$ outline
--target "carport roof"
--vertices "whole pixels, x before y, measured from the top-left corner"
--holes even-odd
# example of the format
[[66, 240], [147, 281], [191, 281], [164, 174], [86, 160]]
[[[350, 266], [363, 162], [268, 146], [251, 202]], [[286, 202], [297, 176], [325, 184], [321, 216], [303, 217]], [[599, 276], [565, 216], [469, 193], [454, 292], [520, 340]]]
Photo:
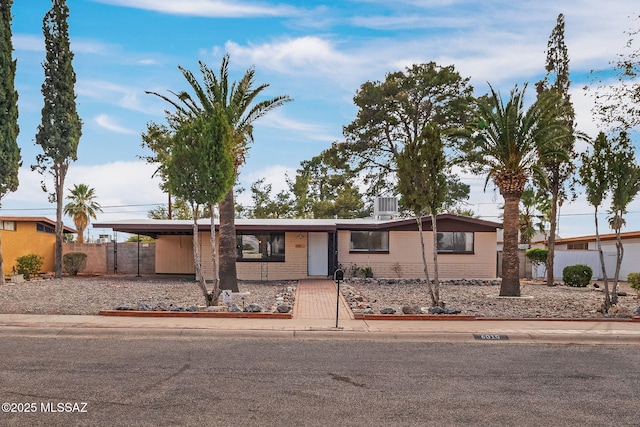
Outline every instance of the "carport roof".
[[[406, 218], [381, 220], [370, 218], [346, 219], [235, 219], [236, 231], [286, 231], [309, 232], [328, 232], [340, 230], [417, 230], [417, 221], [413, 218]], [[108, 222], [100, 222], [92, 224], [94, 228], [109, 228], [115, 231], [136, 234], [147, 235], [155, 238], [159, 235], [192, 235], [193, 225], [192, 220], [171, 220], [133, 219]], [[503, 224], [480, 219], [450, 214], [444, 214], [437, 217], [439, 230], [446, 231], [494, 231]], [[198, 230], [203, 231], [210, 231], [211, 227], [210, 218], [198, 220]], [[431, 217], [422, 217], [424, 231], [431, 229]], [[219, 228], [219, 220], [215, 219], [215, 227]]]

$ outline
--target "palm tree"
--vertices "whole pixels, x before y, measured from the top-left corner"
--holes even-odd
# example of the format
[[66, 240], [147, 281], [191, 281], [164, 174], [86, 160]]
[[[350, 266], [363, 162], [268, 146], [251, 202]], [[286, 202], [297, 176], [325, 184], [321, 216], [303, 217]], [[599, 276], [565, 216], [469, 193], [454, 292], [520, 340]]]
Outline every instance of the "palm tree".
[[88, 226], [91, 218], [96, 219], [96, 212], [102, 212], [101, 206], [93, 200], [95, 197], [95, 190], [84, 184], [76, 184], [73, 189], [70, 189], [70, 195], [66, 197], [70, 202], [65, 205], [64, 209], [64, 213], [72, 218], [78, 231], [78, 243], [84, 243], [84, 231]]
[[518, 244], [519, 216], [519, 203], [527, 182], [534, 177], [544, 182], [544, 174], [540, 165], [542, 160], [549, 156], [566, 157], [559, 143], [572, 134], [559, 118], [560, 104], [558, 94], [549, 93], [539, 97], [527, 110], [524, 106], [526, 85], [521, 89], [516, 86], [511, 92], [506, 106], [501, 96], [490, 86], [491, 93], [488, 98], [477, 102], [477, 113], [478, 125], [461, 135], [470, 144], [466, 148], [467, 160], [477, 172], [486, 173], [485, 189], [491, 179], [504, 199], [504, 235], [501, 296], [520, 296]]
[[[199, 116], [211, 117], [216, 109], [221, 108], [230, 126], [230, 139], [235, 160], [234, 164], [236, 176], [240, 167], [245, 161], [249, 145], [253, 140], [253, 125], [254, 121], [287, 102], [293, 100], [287, 95], [278, 96], [255, 103], [257, 98], [270, 84], [264, 84], [254, 87], [255, 69], [249, 68], [239, 82], [230, 83], [228, 74], [230, 56], [227, 54], [223, 57], [218, 77], [204, 62], [199, 62], [204, 85], [201, 85], [192, 72], [179, 66], [181, 72], [195, 93], [195, 98], [186, 91], [176, 92], [169, 91], [174, 97], [170, 97], [154, 92], [146, 92], [160, 97], [176, 108], [173, 118], [179, 121]], [[233, 186], [219, 205], [220, 223], [220, 248], [219, 273], [221, 289], [230, 289], [237, 292], [236, 251], [235, 208]]]

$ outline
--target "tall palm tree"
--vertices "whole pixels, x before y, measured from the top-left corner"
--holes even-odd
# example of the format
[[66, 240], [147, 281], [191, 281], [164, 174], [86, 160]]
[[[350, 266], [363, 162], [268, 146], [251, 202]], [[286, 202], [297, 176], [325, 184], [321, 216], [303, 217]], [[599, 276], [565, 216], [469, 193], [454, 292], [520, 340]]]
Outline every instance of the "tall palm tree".
[[[230, 57], [227, 53], [222, 60], [219, 75], [215, 74], [207, 65], [200, 61], [199, 65], [203, 80], [203, 86], [196, 78], [192, 72], [179, 66], [180, 70], [195, 94], [195, 98], [186, 91], [177, 92], [168, 91], [174, 96], [170, 97], [154, 92], [146, 92], [160, 97], [171, 104], [176, 110], [172, 117], [178, 121], [185, 120], [198, 116], [212, 116], [215, 109], [222, 109], [230, 127], [236, 177], [239, 168], [245, 161], [249, 145], [253, 140], [253, 122], [272, 110], [292, 100], [287, 94], [256, 102], [257, 98], [270, 84], [264, 84], [254, 87], [255, 70], [251, 67], [238, 82], [229, 83], [229, 63]], [[230, 289], [237, 292], [236, 251], [235, 208], [233, 186], [219, 205], [220, 223], [220, 248], [219, 273], [221, 289]]]
[[70, 189], [70, 195], [65, 197], [71, 201], [64, 206], [64, 213], [72, 218], [78, 231], [78, 243], [84, 243], [84, 231], [88, 226], [91, 218], [96, 219], [96, 212], [102, 212], [101, 206], [94, 201], [95, 195], [95, 189], [91, 188], [84, 184], [76, 184], [73, 189]]
[[540, 97], [526, 110], [524, 104], [526, 85], [521, 89], [517, 86], [511, 91], [509, 101], [505, 104], [500, 94], [490, 86], [490, 97], [477, 102], [477, 115], [478, 125], [462, 135], [469, 144], [466, 148], [468, 160], [477, 172], [486, 173], [485, 189], [491, 179], [504, 199], [504, 235], [501, 296], [520, 296], [518, 244], [519, 216], [519, 203], [527, 182], [532, 178], [544, 180], [544, 174], [540, 162], [549, 156], [563, 157], [567, 155], [562, 149], [561, 141], [571, 136], [571, 132], [558, 116], [560, 101], [557, 94], [549, 93]]

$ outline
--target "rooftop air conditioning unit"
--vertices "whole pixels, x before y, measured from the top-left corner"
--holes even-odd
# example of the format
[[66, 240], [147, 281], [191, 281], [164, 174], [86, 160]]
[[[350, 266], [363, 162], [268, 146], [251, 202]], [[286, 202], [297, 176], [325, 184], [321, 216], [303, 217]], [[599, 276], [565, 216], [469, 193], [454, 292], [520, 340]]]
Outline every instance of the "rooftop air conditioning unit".
[[380, 196], [375, 198], [374, 203], [374, 218], [382, 220], [385, 219], [392, 219], [398, 216], [398, 199], [395, 197], [382, 197]]

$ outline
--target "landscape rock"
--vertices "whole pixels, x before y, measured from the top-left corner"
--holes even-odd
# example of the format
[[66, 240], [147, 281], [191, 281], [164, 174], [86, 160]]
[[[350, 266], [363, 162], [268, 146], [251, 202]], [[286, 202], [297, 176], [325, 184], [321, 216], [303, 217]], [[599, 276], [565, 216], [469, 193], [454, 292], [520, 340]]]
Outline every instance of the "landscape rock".
[[148, 302], [144, 301], [140, 301], [139, 303], [138, 301], [137, 308], [135, 308], [139, 311], [151, 311], [151, 307]]
[[276, 308], [277, 312], [280, 313], [289, 313], [292, 309], [291, 305], [282, 303], [284, 304], [278, 304]]
[[244, 311], [236, 304], [234, 303], [230, 305], [228, 311], [231, 312], [240, 312]]
[[390, 307], [384, 307], [380, 309], [380, 314], [395, 314], [396, 312], [396, 310], [394, 308]]
[[254, 312], [252, 313], [262, 312], [262, 308], [259, 304], [253, 303], [251, 304], [250, 304], [243, 310], [246, 312]]
[[122, 304], [115, 307], [115, 310], [132, 311], [136, 310], [134, 309], [136, 308], [131, 305], [126, 304]]

